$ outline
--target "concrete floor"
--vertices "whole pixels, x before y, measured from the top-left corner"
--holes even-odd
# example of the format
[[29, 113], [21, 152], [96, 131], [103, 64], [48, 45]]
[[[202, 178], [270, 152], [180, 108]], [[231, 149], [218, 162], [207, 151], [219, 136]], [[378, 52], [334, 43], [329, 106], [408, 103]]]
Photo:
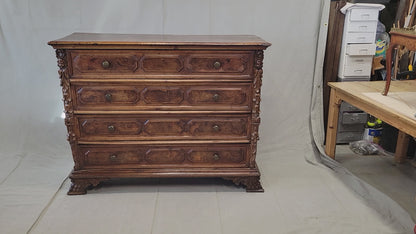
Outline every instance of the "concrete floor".
[[164, 180], [142, 181], [107, 184], [96, 190], [92, 190], [85, 196], [66, 196], [70, 182], [66, 181], [31, 229], [30, 233], [65, 233], [176, 233], [180, 234], [209, 233], [249, 234], [294, 233], [411, 233], [410, 229], [403, 230], [378, 213], [334, 175], [334, 172], [324, 166], [318, 166], [307, 163], [304, 158], [304, 154], [312, 154], [308, 146], [306, 150], [297, 148], [291, 149], [283, 149], [278, 152], [258, 155], [265, 193], [246, 193], [245, 190], [225, 181], [212, 179]]
[[412, 164], [410, 160], [402, 164], [396, 164], [394, 161], [394, 157], [382, 155], [366, 155], [366, 156], [355, 154], [349, 149], [348, 145], [337, 145], [336, 159], [339, 163], [353, 173], [353, 174], [387, 195], [395, 201], [409, 213], [414, 220], [416, 220], [416, 169]]

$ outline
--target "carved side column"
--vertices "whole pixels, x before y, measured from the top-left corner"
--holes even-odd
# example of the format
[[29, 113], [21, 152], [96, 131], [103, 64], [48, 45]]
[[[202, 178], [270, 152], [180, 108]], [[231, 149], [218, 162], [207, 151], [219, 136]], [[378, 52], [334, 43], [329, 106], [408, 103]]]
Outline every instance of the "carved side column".
[[68, 61], [67, 57], [66, 50], [62, 49], [56, 49], [56, 58], [57, 56], [59, 70], [58, 71], [60, 79], [60, 84], [62, 88], [64, 106], [65, 120], [65, 124], [67, 128], [68, 136], [67, 140], [68, 140], [71, 147], [72, 152], [75, 165], [74, 166], [74, 170], [80, 169], [82, 166], [82, 162], [81, 158], [79, 158], [76, 135], [74, 131], [75, 123], [72, 98], [70, 92], [70, 73], [68, 67]]
[[264, 54], [263, 50], [259, 50], [255, 52], [254, 77], [253, 83], [252, 106], [252, 118], [251, 141], [251, 157], [249, 163], [250, 168], [256, 168], [255, 161], [257, 150], [257, 142], [259, 139], [259, 135], [258, 133], [260, 121], [260, 112], [261, 90], [262, 81], [263, 69], [262, 71]]

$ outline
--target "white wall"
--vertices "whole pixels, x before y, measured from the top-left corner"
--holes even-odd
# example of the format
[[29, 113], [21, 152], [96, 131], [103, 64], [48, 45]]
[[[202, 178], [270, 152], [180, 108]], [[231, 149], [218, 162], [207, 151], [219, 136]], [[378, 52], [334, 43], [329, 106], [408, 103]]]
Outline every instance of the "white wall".
[[282, 146], [305, 145], [309, 140], [307, 125], [321, 7], [321, 0], [292, 0], [288, 1], [270, 0], [258, 0], [254, 1], [242, 0], [140, 0], [113, 0], [1, 0], [0, 7], [0, 152], [42, 151], [46, 147], [69, 147], [66, 141], [64, 124], [60, 116], [63, 108], [61, 90], [59, 83], [55, 54], [52, 48], [47, 46], [47, 42], [75, 32], [141, 33], [191, 34], [254, 34], [259, 36], [273, 44], [265, 53], [262, 105], [259, 152], [270, 152]]

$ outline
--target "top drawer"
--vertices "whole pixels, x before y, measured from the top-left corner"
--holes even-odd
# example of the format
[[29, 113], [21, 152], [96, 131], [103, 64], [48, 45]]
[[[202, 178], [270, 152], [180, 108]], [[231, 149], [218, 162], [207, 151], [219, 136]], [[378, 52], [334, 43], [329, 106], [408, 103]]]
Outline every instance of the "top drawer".
[[369, 8], [359, 8], [355, 9], [351, 9], [350, 14], [350, 21], [377, 21], [378, 19], [379, 9], [377, 8], [373, 9]]
[[106, 78], [115, 78], [120, 77], [137, 78], [144, 77], [148, 78], [166, 76], [187, 76], [194, 77], [207, 75], [211, 77], [214, 74], [219, 74], [232, 76], [249, 77], [252, 75], [252, 68], [254, 61], [254, 55], [252, 51], [171, 51], [141, 50], [76, 50], [71, 51], [72, 65], [72, 77]]

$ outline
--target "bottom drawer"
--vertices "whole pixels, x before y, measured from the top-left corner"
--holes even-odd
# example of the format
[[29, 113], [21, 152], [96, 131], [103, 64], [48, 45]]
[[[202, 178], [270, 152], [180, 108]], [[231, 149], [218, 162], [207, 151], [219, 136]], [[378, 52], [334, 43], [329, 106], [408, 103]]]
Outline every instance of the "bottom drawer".
[[368, 64], [366, 65], [349, 66], [345, 66], [344, 69], [344, 76], [355, 76], [366, 77], [370, 77], [371, 73], [371, 68], [372, 64]]
[[349, 143], [355, 141], [362, 140], [363, 135], [363, 131], [358, 131], [360, 132], [338, 132], [337, 135], [336, 143]]
[[114, 167], [127, 168], [156, 168], [177, 166], [184, 167], [243, 167], [247, 165], [247, 155], [249, 144], [220, 144], [210, 145], [205, 145], [101, 145], [80, 145], [80, 152], [82, 156], [84, 168]]
[[341, 118], [341, 123], [344, 124], [362, 124], [364, 125], [367, 121], [368, 116], [366, 112], [343, 112]]

